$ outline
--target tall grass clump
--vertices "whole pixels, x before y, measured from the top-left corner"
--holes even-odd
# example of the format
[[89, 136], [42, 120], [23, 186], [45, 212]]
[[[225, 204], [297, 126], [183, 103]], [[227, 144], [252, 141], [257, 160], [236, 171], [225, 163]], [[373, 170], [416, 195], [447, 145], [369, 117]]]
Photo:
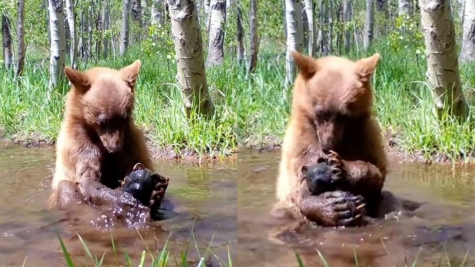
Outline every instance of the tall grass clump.
[[[376, 52], [380, 53], [382, 58], [374, 76], [375, 105], [374, 110], [381, 124], [384, 134], [390, 138], [391, 143], [395, 144], [398, 150], [411, 154], [419, 154], [427, 158], [443, 155], [452, 160], [465, 159], [475, 156], [475, 136], [473, 132], [473, 108], [469, 120], [463, 123], [456, 122], [446, 115], [441, 120], [437, 119], [433, 109], [434, 103], [431, 91], [426, 81], [426, 59], [417, 46], [409, 44], [400, 49], [393, 49], [387, 45], [388, 40], [381, 40], [374, 45], [371, 51], [356, 54], [342, 55], [354, 60], [363, 57], [369, 56]], [[238, 86], [240, 100], [238, 109], [239, 141], [241, 146], [256, 146], [267, 145], [271, 142], [279, 144], [282, 140], [289, 116], [292, 96], [292, 88], [284, 86], [285, 74], [285, 48], [264, 45], [261, 52], [259, 64], [256, 72], [249, 77], [241, 74]], [[473, 90], [470, 86], [475, 80], [475, 65], [462, 65], [460, 69], [464, 92], [470, 105], [474, 103]]]
[[[185, 115], [180, 91], [176, 84], [176, 66], [174, 61], [166, 58], [144, 53], [138, 48], [132, 48], [125, 57], [91, 62], [80, 66], [81, 71], [96, 66], [120, 68], [139, 58], [142, 62], [142, 68], [138, 79], [137, 86], [135, 118], [137, 123], [150, 133], [151, 138], [159, 148], [173, 148], [178, 152], [182, 149], [192, 150], [200, 154], [207, 153], [227, 154], [236, 149], [236, 92], [230, 85], [236, 82], [237, 75], [228, 75], [233, 68], [230, 62], [225, 62], [223, 67], [207, 70], [209, 88], [216, 110], [215, 114], [211, 120], [207, 120], [193, 113], [191, 121]], [[58, 89], [51, 91], [48, 98], [49, 61], [32, 59], [27, 61], [23, 76], [18, 81], [14, 80], [12, 75], [4, 69], [0, 69], [0, 129], [3, 136], [11, 139], [35, 141], [39, 140], [54, 141], [59, 130], [64, 108], [64, 98], [69, 89], [65, 80]]]
[[[190, 243], [190, 240], [185, 244], [184, 251], [181, 251], [179, 256], [172, 255], [169, 250], [169, 242], [167, 239], [162, 249], [154, 253], [147, 247], [141, 254], [140, 259], [132, 259], [128, 254], [126, 250], [122, 251], [123, 255], [120, 255], [111, 233], [112, 254], [113, 252], [114, 261], [120, 265], [118, 266], [128, 266], [126, 267], [139, 266], [144, 267], [146, 261], [151, 262], [149, 266], [152, 267], [159, 267], [178, 266], [185, 267], [190, 266], [188, 255]], [[205, 253], [202, 256], [197, 246], [196, 240], [193, 233], [190, 233], [190, 237], [193, 237], [195, 248], [200, 259], [197, 265], [193, 267], [206, 267], [205, 259], [209, 258], [209, 254], [213, 254], [217, 259], [221, 267], [232, 267], [232, 261], [229, 249], [228, 250], [227, 260], [221, 259], [216, 256], [208, 246]], [[83, 246], [85, 254], [90, 260], [95, 267], [102, 267], [106, 256], [105, 252], [100, 258], [96, 255], [93, 255], [84, 239], [79, 234], [78, 236], [79, 240]], [[61, 250], [67, 267], [75, 267], [74, 261], [62, 239], [58, 233], [58, 238], [61, 246]], [[28, 266], [25, 259], [23, 266]]]

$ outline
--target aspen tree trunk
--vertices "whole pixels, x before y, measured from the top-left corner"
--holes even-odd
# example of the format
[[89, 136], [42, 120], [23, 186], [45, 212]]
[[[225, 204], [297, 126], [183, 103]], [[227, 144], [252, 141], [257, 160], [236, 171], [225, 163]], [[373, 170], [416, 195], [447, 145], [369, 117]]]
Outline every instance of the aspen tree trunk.
[[450, 114], [463, 120], [468, 116], [468, 108], [462, 92], [460, 78], [455, 38], [455, 34], [450, 4], [450, 0], [420, 0], [421, 24], [425, 42], [427, 61], [427, 77], [433, 93], [437, 115], [440, 117], [445, 109]]
[[307, 16], [308, 26], [308, 53], [311, 57], [315, 56], [315, 34], [314, 13], [314, 7], [313, 0], [304, 0], [305, 6], [305, 11]]
[[367, 51], [370, 47], [373, 41], [374, 29], [374, 0], [366, 0], [366, 17], [364, 33], [363, 42], [363, 49]]
[[475, 60], [475, 0], [466, 0], [464, 9], [463, 30], [463, 37], [462, 46], [459, 59], [460, 62], [467, 62]]
[[171, 29], [174, 42], [177, 62], [177, 80], [181, 89], [182, 95], [187, 116], [190, 117], [194, 109], [198, 107], [198, 113], [210, 117], [214, 112], [214, 108], [208, 90], [202, 47], [202, 39], [198, 16], [195, 4], [193, 0], [168, 0], [168, 4], [171, 23]]
[[412, 2], [411, 0], [398, 0], [398, 15], [401, 16], [412, 16], [413, 13]]
[[77, 39], [76, 26], [75, 19], [74, 4], [74, 0], [66, 0], [66, 10], [67, 20], [69, 25], [70, 37], [70, 59], [72, 68], [77, 69], [77, 56], [78, 52], [77, 43]]
[[49, 0], [49, 14], [50, 24], [49, 22], [50, 30], [50, 73], [50, 88], [56, 88], [60, 79], [63, 74], [63, 71], [65, 63], [66, 48], [65, 31], [64, 23], [63, 2], [62, 0]]
[[242, 66], [245, 64], [245, 55], [244, 36], [244, 31], [242, 21], [242, 12], [240, 7], [238, 5], [237, 10], [237, 56], [238, 64]]
[[12, 42], [12, 38], [10, 30], [10, 24], [8, 19], [6, 15], [4, 13], [2, 16], [2, 28], [3, 48], [3, 58], [5, 66], [7, 69], [11, 68], [13, 59]]
[[352, 18], [352, 8], [352, 0], [344, 0], [343, 5], [343, 11], [345, 35], [344, 46], [345, 53], [349, 53], [350, 51], [352, 38], [351, 33], [348, 28], [348, 24], [351, 22]]
[[326, 23], [328, 28], [327, 37], [327, 41], [326, 41], [328, 54], [334, 53], [333, 52], [333, 15], [334, 17], [333, 7], [334, 1], [330, 1], [332, 0], [328, 1], [327, 6], [328, 10], [327, 11], [327, 23]]
[[93, 42], [93, 25], [92, 25], [94, 17], [93, 16], [92, 8], [91, 5], [88, 9], [88, 22], [87, 26], [88, 32], [87, 49], [88, 53], [88, 59], [93, 57], [92, 40]]
[[110, 41], [108, 36], [106, 32], [110, 27], [109, 28], [110, 20], [110, 13], [109, 8], [111, 3], [107, 0], [104, 4], [101, 16], [102, 16], [101, 21], [102, 19], [102, 30], [101, 28], [103, 39], [103, 49], [102, 53], [104, 59], [108, 57]]
[[84, 31], [84, 25], [85, 21], [84, 14], [84, 10], [82, 10], [81, 13], [80, 18], [79, 29], [80, 31], [78, 43], [78, 54], [80, 55], [81, 59], [84, 59], [85, 55], [85, 43], [84, 38], [85, 40]]
[[17, 3], [17, 29], [18, 47], [17, 56], [18, 54], [15, 75], [17, 76], [21, 76], [24, 67], [26, 48], [25, 49], [24, 28], [24, 0], [18, 0]]
[[291, 55], [291, 51], [295, 51], [302, 52], [303, 48], [303, 33], [302, 16], [302, 12], [301, 5], [299, 0], [285, 0], [286, 19], [287, 29], [287, 38], [286, 45], [287, 43], [286, 62], [286, 84], [291, 84], [295, 80], [296, 74], [296, 66]]
[[219, 65], [223, 63], [224, 57], [224, 41], [225, 33], [226, 9], [226, 0], [211, 0], [210, 9], [210, 21], [209, 40], [208, 53], [206, 61], [206, 66], [210, 66]]
[[121, 56], [125, 55], [126, 52], [128, 47], [129, 41], [129, 32], [130, 24], [129, 26], [130, 21], [129, 16], [130, 4], [130, 0], [122, 0], [122, 23], [120, 39], [119, 55]]
[[328, 13], [327, 6], [327, 0], [322, 0], [320, 1], [319, 12], [319, 22], [318, 33], [317, 42], [321, 56], [323, 56], [328, 55], [327, 44], [327, 40], [326, 35], [327, 31], [324, 27], [328, 27], [327, 22], [327, 17]]
[[250, 38], [251, 36], [250, 45], [250, 54], [248, 68], [248, 74], [254, 72], [255, 69], [257, 65], [258, 53], [259, 49], [258, 30], [257, 32], [258, 27], [257, 10], [257, 0], [251, 0], [250, 3]]
[[142, 26], [141, 21], [142, 23], [142, 5], [141, 0], [131, 0], [132, 2], [131, 8], [132, 18], [134, 21], [138, 22], [140, 26]]
[[161, 1], [163, 0], [152, 0], [151, 9], [151, 25], [156, 25], [164, 23], [164, 6], [162, 2]]

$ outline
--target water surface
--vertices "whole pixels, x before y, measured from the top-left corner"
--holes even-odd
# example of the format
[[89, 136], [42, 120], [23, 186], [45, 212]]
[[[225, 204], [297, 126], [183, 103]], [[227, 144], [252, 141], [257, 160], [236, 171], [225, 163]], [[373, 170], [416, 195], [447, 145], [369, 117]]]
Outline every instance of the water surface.
[[475, 168], [453, 169], [449, 166], [424, 165], [391, 161], [391, 168], [384, 187], [397, 196], [424, 203], [414, 216], [396, 216], [367, 227], [342, 229], [326, 228], [306, 229], [298, 232], [287, 232], [282, 230], [285, 225], [271, 217], [269, 213], [275, 201], [275, 181], [281, 153], [259, 153], [252, 151], [240, 151], [238, 166], [238, 257], [237, 266], [297, 266], [295, 251], [300, 254], [306, 266], [323, 266], [317, 252], [317, 248], [332, 267], [347, 266], [355, 266], [355, 252], [360, 266], [411, 266], [417, 255], [418, 266], [447, 266], [448, 259], [453, 266], [460, 266], [468, 250], [468, 255], [464, 266], [475, 266], [475, 260], [472, 251], [475, 251], [475, 188], [473, 180]]
[[[170, 178], [170, 184], [166, 193], [166, 198], [174, 207], [169, 219], [156, 223], [152, 223], [148, 229], [136, 230], [123, 227], [113, 227], [110, 232], [106, 229], [94, 229], [89, 222], [98, 216], [90, 209], [79, 209], [72, 212], [47, 211], [47, 199], [50, 193], [50, 186], [54, 164], [54, 151], [50, 148], [26, 148], [9, 144], [0, 143], [0, 239], [0, 261], [11, 266], [20, 266], [27, 256], [26, 266], [65, 266], [57, 233], [63, 238], [76, 266], [92, 265], [92, 261], [88, 258], [76, 234], [80, 234], [93, 254], [99, 258], [105, 253], [104, 266], [117, 266], [124, 263], [124, 250], [133, 260], [134, 266], [138, 265], [141, 253], [149, 250], [156, 256], [168, 239], [171, 252], [179, 258], [180, 252], [185, 250], [185, 243], [190, 239], [189, 257], [191, 262], [198, 260], [198, 255], [195, 248], [195, 239], [202, 256], [209, 245], [213, 262], [217, 261], [213, 253], [219, 258], [227, 262], [228, 247], [234, 261], [236, 256], [237, 234], [237, 210], [236, 165], [217, 165], [195, 166], [156, 161], [156, 171]], [[116, 257], [114, 253], [111, 235], [114, 241]], [[192, 231], [194, 236], [189, 237]]]

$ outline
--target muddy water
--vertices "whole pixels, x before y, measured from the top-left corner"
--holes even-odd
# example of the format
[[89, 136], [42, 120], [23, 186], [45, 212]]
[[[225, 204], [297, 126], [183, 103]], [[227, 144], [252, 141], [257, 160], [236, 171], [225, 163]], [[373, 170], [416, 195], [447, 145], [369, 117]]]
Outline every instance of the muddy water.
[[429, 166], [414, 164], [403, 164], [396, 161], [391, 161], [391, 172], [385, 184], [385, 189], [400, 197], [424, 203], [414, 214], [394, 216], [363, 228], [334, 229], [330, 228], [307, 228], [293, 232], [285, 231], [286, 224], [271, 217], [269, 213], [274, 202], [275, 182], [280, 153], [259, 153], [240, 150], [238, 168], [238, 266], [297, 266], [295, 252], [298, 252], [306, 266], [324, 266], [318, 255], [317, 249], [332, 267], [345, 266], [356, 266], [354, 257], [356, 253], [359, 266], [411, 266], [417, 256], [418, 266], [448, 266], [447, 261], [451, 262], [452, 266], [459, 266], [468, 251], [464, 266], [475, 266], [475, 255], [471, 252], [475, 250], [475, 184], [473, 180], [475, 169], [452, 169], [446, 166]]
[[[195, 166], [156, 162], [157, 172], [170, 177], [170, 185], [165, 198], [169, 200], [166, 204], [168, 220], [150, 224], [149, 228], [138, 231], [118, 226], [111, 229], [94, 229], [91, 225], [90, 220], [98, 217], [89, 209], [77, 210], [73, 213], [47, 211], [47, 199], [50, 192], [50, 184], [54, 162], [53, 150], [46, 148], [26, 148], [4, 144], [0, 145], [0, 261], [11, 266], [21, 266], [26, 257], [27, 266], [66, 266], [57, 235], [60, 234], [76, 266], [92, 265], [93, 261], [89, 258], [76, 234], [80, 234], [93, 254], [100, 258], [105, 253], [104, 266], [117, 266], [124, 263], [124, 251], [132, 258], [133, 266], [137, 266], [142, 252], [146, 250], [147, 255], [151, 252], [156, 257], [168, 238], [171, 254], [180, 259], [180, 253], [185, 251], [185, 243], [189, 240], [189, 262], [194, 262], [209, 248], [212, 259], [216, 262], [216, 256], [227, 263], [228, 247], [234, 262], [236, 257], [237, 233], [237, 213], [236, 166], [229, 165]], [[194, 248], [197, 244], [199, 252]], [[192, 231], [194, 236], [189, 237]]]

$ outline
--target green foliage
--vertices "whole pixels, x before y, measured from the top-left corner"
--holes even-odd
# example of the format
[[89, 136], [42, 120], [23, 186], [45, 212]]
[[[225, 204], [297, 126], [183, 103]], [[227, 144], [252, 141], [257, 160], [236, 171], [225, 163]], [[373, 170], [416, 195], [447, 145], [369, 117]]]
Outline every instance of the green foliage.
[[174, 44], [170, 32], [170, 24], [164, 25], [157, 24], [159, 25], [153, 25], [148, 28], [148, 33], [147, 38], [143, 40], [142, 47], [142, 51], [148, 56], [164, 57], [168, 59], [174, 59], [175, 55]]
[[[137, 86], [137, 93], [135, 117], [136, 122], [152, 134], [152, 139], [158, 148], [173, 147], [177, 153], [182, 149], [187, 149], [200, 153], [210, 153], [218, 156], [228, 154], [236, 148], [236, 115], [235, 104], [236, 94], [233, 88], [226, 85], [236, 83], [238, 77], [225, 75], [225, 71], [237, 72], [231, 62], [226, 61], [223, 69], [211, 70], [207, 72], [211, 96], [216, 107], [216, 113], [212, 120], [206, 120], [198, 117], [194, 120], [189, 120], [185, 117], [181, 93], [175, 84], [176, 66], [172, 60], [154, 55], [148, 56], [136, 48], [131, 48], [127, 57], [113, 60], [104, 60], [97, 62], [98, 66], [119, 68], [140, 58], [143, 63]], [[47, 100], [49, 78], [47, 64], [27, 63], [24, 75], [19, 82], [15, 82], [10, 74], [0, 67], [0, 129], [6, 137], [21, 140], [55, 140], [59, 130], [64, 108], [64, 98], [69, 89], [67, 85], [60, 86], [60, 90], [51, 92], [51, 101]], [[81, 67], [85, 69], [95, 66], [94, 61]]]
[[394, 30], [390, 32], [387, 38], [387, 44], [394, 52], [398, 52], [402, 51], [409, 49], [409, 47], [413, 48], [415, 47], [418, 54], [425, 50], [424, 45], [424, 37], [420, 29], [420, 17], [409, 17], [411, 18], [400, 16], [396, 18]]
[[[423, 56], [417, 53], [420, 48], [416, 42], [407, 44], [405, 49], [387, 50], [387, 40], [383, 39], [375, 43], [372, 50], [362, 55], [351, 54], [347, 56], [354, 59], [370, 55], [375, 52], [381, 53], [382, 59], [374, 78], [375, 96], [375, 112], [382, 126], [385, 136], [391, 136], [391, 141], [395, 143], [399, 149], [413, 153], [419, 153], [426, 158], [430, 158], [436, 155], [444, 155], [451, 159], [465, 159], [475, 156], [475, 137], [473, 133], [473, 123], [470, 121], [460, 124], [446, 117], [442, 124], [433, 113], [434, 106], [431, 91], [425, 82], [426, 62]], [[239, 82], [234, 85], [238, 93], [238, 130], [239, 145], [250, 146], [264, 146], [270, 143], [281, 144], [289, 116], [292, 96], [292, 90], [284, 87], [284, 68], [285, 56], [276, 56], [278, 50], [270, 50], [266, 48], [261, 51], [260, 62], [256, 71], [250, 79], [240, 77]], [[468, 85], [474, 82], [475, 64], [461, 66], [461, 74], [466, 94], [474, 91]], [[471, 97], [468, 102], [472, 108], [475, 97]]]

